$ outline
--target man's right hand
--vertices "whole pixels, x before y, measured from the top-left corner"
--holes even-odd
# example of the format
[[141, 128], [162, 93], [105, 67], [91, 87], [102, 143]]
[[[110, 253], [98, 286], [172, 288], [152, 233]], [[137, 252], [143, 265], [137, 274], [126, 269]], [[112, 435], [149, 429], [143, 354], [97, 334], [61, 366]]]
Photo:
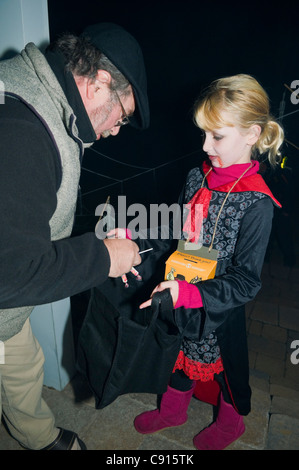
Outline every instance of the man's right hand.
[[138, 245], [134, 242], [128, 239], [110, 239], [106, 238], [108, 239], [103, 240], [108, 251], [110, 256], [110, 266], [109, 277], [118, 277], [130, 271], [132, 267], [137, 265], [141, 263], [141, 258], [138, 253], [139, 249]]

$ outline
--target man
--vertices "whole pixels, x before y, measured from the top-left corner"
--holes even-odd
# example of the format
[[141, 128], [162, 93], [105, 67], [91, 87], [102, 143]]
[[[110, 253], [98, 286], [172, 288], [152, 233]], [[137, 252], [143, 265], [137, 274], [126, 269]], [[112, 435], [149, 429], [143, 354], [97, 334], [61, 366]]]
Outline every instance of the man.
[[1, 164], [0, 179], [0, 203], [1, 219], [0, 242], [0, 340], [5, 352], [0, 371], [3, 416], [12, 435], [25, 447], [31, 449], [84, 449], [85, 445], [74, 432], [56, 428], [53, 415], [41, 397], [43, 382], [43, 354], [30, 329], [29, 316], [34, 306], [68, 297], [102, 283], [108, 276], [117, 277], [127, 272], [141, 261], [137, 245], [131, 240], [98, 240], [93, 232], [71, 238], [80, 173], [80, 164], [85, 148], [102, 137], [117, 135], [121, 126], [129, 122], [139, 128], [148, 128], [149, 114], [144, 63], [139, 45], [131, 35], [119, 26], [109, 23], [89, 26], [80, 37], [65, 35], [48, 48], [44, 56], [31, 42], [19, 55], [7, 61], [0, 62], [0, 79], [4, 86], [5, 92], [0, 109]]

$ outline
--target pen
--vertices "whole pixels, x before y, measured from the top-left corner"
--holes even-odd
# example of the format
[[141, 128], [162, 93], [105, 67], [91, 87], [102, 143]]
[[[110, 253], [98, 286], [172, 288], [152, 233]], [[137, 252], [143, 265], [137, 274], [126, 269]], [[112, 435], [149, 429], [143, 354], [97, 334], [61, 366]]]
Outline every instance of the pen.
[[153, 250], [153, 248], [150, 248], [139, 252], [139, 254], [142, 254], [149, 251]]

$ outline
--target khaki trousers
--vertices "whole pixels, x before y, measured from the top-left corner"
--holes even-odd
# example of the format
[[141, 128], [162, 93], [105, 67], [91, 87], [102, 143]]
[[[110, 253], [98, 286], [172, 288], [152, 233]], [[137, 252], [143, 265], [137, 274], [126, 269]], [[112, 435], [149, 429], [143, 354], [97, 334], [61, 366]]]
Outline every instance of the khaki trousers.
[[50, 409], [42, 398], [43, 379], [44, 375], [43, 371], [44, 357], [43, 352], [38, 342], [32, 333], [29, 318], [20, 333], [1, 344], [0, 367], [0, 383], [1, 387], [0, 402], [0, 417], [2, 412], [4, 418], [11, 435], [25, 447], [30, 449], [37, 450], [47, 446], [56, 439], [59, 431], [55, 426], [55, 419]]

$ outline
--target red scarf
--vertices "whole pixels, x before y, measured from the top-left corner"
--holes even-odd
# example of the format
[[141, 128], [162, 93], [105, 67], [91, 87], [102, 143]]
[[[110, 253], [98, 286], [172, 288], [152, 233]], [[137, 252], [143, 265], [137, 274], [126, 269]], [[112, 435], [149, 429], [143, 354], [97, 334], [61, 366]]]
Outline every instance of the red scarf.
[[[183, 231], [187, 233], [189, 241], [194, 243], [198, 243], [203, 219], [207, 218], [209, 206], [212, 194], [212, 192], [207, 188], [200, 188], [193, 197], [189, 203], [190, 205], [190, 210], [183, 228]], [[259, 164], [256, 160], [250, 163], [240, 164], [236, 164], [226, 168], [218, 168], [212, 167], [212, 171], [208, 175], [207, 174], [211, 168], [211, 165], [207, 162], [203, 162], [203, 170], [205, 175], [207, 175], [207, 180], [209, 188], [214, 189], [222, 187], [227, 185], [232, 186], [228, 183], [234, 183], [239, 178], [249, 165], [253, 165], [246, 174], [246, 177], [256, 175], [259, 169]]]

